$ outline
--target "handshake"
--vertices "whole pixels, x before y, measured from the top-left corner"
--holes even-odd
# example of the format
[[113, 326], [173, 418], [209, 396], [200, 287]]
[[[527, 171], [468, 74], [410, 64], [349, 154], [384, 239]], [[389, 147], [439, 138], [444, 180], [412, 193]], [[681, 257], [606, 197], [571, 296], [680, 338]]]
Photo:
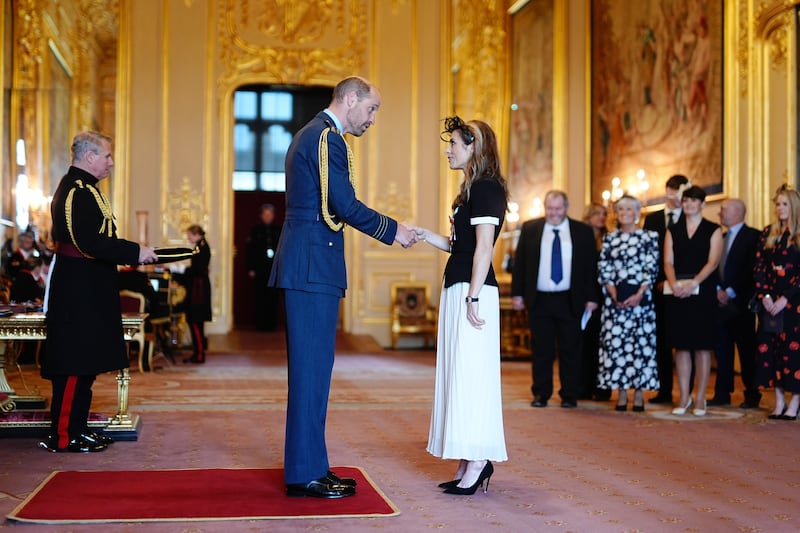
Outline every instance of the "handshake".
[[409, 248], [418, 242], [427, 240], [430, 234], [429, 230], [404, 223], [398, 223], [397, 232], [395, 238], [395, 240], [405, 248]]

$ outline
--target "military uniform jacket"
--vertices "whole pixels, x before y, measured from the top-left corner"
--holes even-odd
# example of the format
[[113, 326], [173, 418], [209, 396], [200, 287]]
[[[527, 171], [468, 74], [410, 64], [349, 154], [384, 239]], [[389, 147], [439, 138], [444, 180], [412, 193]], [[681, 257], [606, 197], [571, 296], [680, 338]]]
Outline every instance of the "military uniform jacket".
[[70, 254], [57, 252], [50, 276], [46, 318], [47, 329], [46, 354], [42, 364], [42, 376], [47, 377], [57, 375], [93, 375], [128, 367], [128, 359], [123, 338], [117, 264], [137, 264], [139, 255], [138, 243], [117, 238], [110, 206], [105, 198], [96, 187], [97, 179], [89, 173], [71, 166], [55, 192], [51, 206], [53, 224], [52, 235], [57, 247], [64, 242], [71, 250]]
[[369, 208], [356, 198], [355, 190], [350, 181], [347, 148], [344, 138], [335, 131], [333, 121], [327, 113], [321, 112], [295, 135], [286, 156], [286, 216], [269, 282], [271, 286], [339, 296], [343, 296], [347, 286], [343, 230], [329, 227], [322, 213], [322, 204], [320, 170], [320, 139], [325, 129], [332, 128], [327, 135], [328, 158], [327, 210], [335, 222], [342, 222], [388, 245], [393, 243], [397, 230], [397, 222]]

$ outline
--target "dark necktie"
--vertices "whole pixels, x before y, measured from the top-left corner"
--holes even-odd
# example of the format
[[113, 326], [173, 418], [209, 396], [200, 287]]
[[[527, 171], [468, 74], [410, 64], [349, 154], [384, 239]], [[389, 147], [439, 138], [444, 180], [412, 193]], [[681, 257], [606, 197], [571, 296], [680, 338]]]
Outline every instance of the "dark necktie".
[[721, 284], [724, 283], [725, 277], [725, 267], [729, 250], [731, 238], [731, 232], [729, 231], [724, 234], [724, 246], [718, 270]]
[[553, 229], [554, 234], [551, 257], [551, 278], [557, 285], [563, 278], [562, 256], [561, 249], [561, 243], [558, 229]]
[[668, 211], [668, 220], [667, 227], [671, 227], [674, 223], [675, 222], [674, 217], [674, 212], [670, 211], [669, 213]]

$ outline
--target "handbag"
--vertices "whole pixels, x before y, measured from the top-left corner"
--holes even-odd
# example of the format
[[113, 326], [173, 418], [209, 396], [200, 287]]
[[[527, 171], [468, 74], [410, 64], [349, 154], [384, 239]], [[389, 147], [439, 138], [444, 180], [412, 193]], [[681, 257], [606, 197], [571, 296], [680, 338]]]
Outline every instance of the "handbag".
[[759, 316], [760, 330], [765, 333], [770, 333], [775, 334], [783, 332], [784, 327], [783, 310], [774, 316], [763, 310]]
[[[641, 285], [624, 282], [620, 282], [616, 284], [617, 300], [619, 302], [623, 302], [639, 291]], [[643, 293], [639, 306], [650, 303], [650, 296], [648, 292]]]

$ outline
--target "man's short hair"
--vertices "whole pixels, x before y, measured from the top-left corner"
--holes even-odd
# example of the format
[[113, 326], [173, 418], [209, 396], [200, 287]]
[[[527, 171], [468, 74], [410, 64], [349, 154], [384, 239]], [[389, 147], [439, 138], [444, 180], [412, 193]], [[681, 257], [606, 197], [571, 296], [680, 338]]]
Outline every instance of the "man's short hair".
[[72, 162], [75, 163], [81, 160], [87, 152], [93, 152], [99, 154], [103, 147], [103, 142], [112, 143], [111, 137], [92, 131], [87, 131], [78, 134], [74, 137], [71, 149], [72, 157]]
[[689, 179], [685, 175], [677, 174], [672, 176], [668, 179], [666, 183], [666, 187], [672, 189], [676, 190], [680, 189], [680, 187], [689, 183]]

